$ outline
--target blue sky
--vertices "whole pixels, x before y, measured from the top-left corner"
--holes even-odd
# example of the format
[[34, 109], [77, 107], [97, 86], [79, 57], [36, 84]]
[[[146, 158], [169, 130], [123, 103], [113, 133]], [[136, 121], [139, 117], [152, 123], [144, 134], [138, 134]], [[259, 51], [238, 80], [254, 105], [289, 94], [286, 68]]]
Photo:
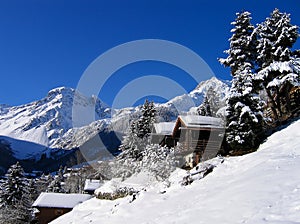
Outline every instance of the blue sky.
[[[45, 96], [50, 89], [61, 86], [76, 87], [81, 76], [89, 64], [97, 57], [111, 48], [129, 41], [152, 38], [173, 41], [192, 49], [206, 61], [217, 76], [222, 79], [230, 79], [229, 70], [224, 68], [218, 63], [217, 58], [224, 56], [223, 51], [228, 48], [231, 27], [230, 22], [235, 19], [235, 13], [242, 10], [251, 11], [254, 24], [262, 22], [275, 7], [291, 14], [293, 24], [300, 25], [300, 4], [293, 0], [260, 0], [238, 1], [234, 0], [220, 1], [167, 1], [163, 0], [139, 1], [92, 1], [30, 0], [24, 1], [0, 0], [0, 71], [1, 77], [0, 104], [18, 105], [40, 99]], [[110, 105], [118, 90], [131, 79], [147, 74], [167, 74], [183, 84], [187, 90], [191, 90], [195, 87], [196, 83], [188, 78], [183, 72], [171, 66], [154, 62], [152, 63], [137, 63], [123, 69], [111, 79], [112, 84], [105, 87], [99, 96]], [[300, 48], [299, 40], [294, 48]]]

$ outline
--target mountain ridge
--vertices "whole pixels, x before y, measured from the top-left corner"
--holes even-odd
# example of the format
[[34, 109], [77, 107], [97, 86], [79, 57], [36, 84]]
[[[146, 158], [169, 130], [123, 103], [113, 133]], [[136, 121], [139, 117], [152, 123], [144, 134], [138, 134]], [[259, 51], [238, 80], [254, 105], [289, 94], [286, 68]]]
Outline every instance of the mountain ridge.
[[[64, 149], [68, 150], [78, 148], [99, 134], [105, 144], [103, 144], [111, 150], [115, 150], [120, 142], [122, 137], [122, 133], [124, 133], [132, 120], [140, 115], [140, 106], [117, 109], [112, 109], [95, 96], [86, 97], [74, 89], [66, 87], [59, 87], [49, 91], [46, 97], [33, 102], [18, 106], [8, 106], [6, 105], [0, 106], [0, 136], [5, 136], [10, 138], [38, 144], [44, 146], [48, 149]], [[174, 121], [180, 113], [192, 113], [191, 109], [199, 106], [202, 103], [206, 90], [211, 87], [218, 91], [224, 92], [223, 96], [225, 97], [227, 89], [227, 85], [214, 77], [209, 80], [203, 81], [191, 92], [174, 98], [165, 103], [156, 105], [159, 118], [157, 121]], [[72, 118], [72, 108], [73, 104], [78, 104], [83, 107], [91, 107], [95, 112], [96, 117], [94, 122], [80, 127], [73, 127]], [[20, 149], [11, 148], [19, 153], [18, 159], [29, 159], [35, 158], [42, 154], [45, 149], [27, 155], [21, 156]], [[25, 146], [24, 151], [27, 150]]]

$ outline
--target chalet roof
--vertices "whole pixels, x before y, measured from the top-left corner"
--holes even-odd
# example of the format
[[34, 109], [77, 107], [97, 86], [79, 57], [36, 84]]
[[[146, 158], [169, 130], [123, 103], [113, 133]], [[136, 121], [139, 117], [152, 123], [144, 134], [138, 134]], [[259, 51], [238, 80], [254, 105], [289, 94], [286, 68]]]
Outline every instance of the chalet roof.
[[99, 180], [91, 179], [87, 179], [85, 182], [84, 191], [93, 191], [99, 188], [102, 184], [103, 183]]
[[182, 123], [183, 126], [189, 128], [200, 128], [198, 127], [205, 128], [224, 128], [223, 122], [221, 118], [212, 117], [196, 115], [182, 115], [178, 117]]
[[91, 198], [93, 196], [86, 194], [74, 194], [54, 193], [44, 193], [43, 191], [33, 204], [32, 207], [39, 207], [58, 208], [73, 208], [77, 205]]
[[171, 135], [173, 132], [176, 122], [162, 122], [158, 123], [154, 123], [154, 127], [155, 131], [156, 134]]

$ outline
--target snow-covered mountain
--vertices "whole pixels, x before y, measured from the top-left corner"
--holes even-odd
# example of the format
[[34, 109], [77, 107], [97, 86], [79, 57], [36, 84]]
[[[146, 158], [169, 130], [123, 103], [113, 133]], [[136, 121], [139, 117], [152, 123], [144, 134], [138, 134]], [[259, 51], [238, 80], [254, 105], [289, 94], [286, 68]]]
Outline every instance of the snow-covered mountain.
[[[11, 107], [6, 105], [0, 105], [0, 141], [2, 136], [10, 138], [4, 141], [10, 141], [15, 157], [19, 159], [26, 159], [38, 156], [54, 148], [67, 149], [72, 149], [81, 146], [90, 139], [99, 134], [105, 144], [112, 148], [117, 148], [123, 132], [125, 132], [129, 124], [130, 120], [140, 115], [140, 107], [131, 107], [117, 110], [113, 110], [97, 98], [84, 96], [73, 89], [64, 87], [60, 87], [50, 91], [46, 97], [40, 100], [24, 105]], [[205, 92], [211, 87], [217, 92], [225, 96], [228, 89], [227, 85], [216, 78], [211, 79], [200, 83], [191, 93], [178, 96], [163, 104], [156, 104], [160, 121], [170, 121], [175, 120], [180, 113], [186, 113], [190, 111], [192, 107], [197, 107], [202, 103]], [[77, 104], [83, 107], [88, 107], [95, 111], [96, 118], [94, 122], [85, 126], [73, 128], [72, 121], [72, 104]], [[31, 149], [26, 149], [30, 142], [36, 145]], [[29, 143], [22, 147], [21, 142]], [[19, 141], [12, 141], [16, 139]]]
[[[37, 144], [46, 147], [52, 147], [54, 142], [63, 136], [66, 132], [72, 128], [72, 104], [80, 104], [86, 107], [90, 107], [95, 108], [95, 113], [98, 119], [103, 119], [110, 116], [110, 108], [98, 99], [91, 97], [86, 97], [77, 92], [73, 89], [64, 87], [60, 87], [50, 91], [46, 97], [42, 99], [25, 105], [9, 107], [5, 105], [0, 107], [0, 136], [4, 136]], [[19, 152], [15, 155], [18, 159], [27, 158], [29, 154]], [[76, 93], [77, 97], [74, 97]]]
[[[219, 163], [210, 174], [203, 179], [196, 179], [191, 185], [183, 186], [179, 183], [186, 174], [180, 169], [173, 171], [170, 180], [171, 185], [167, 187], [154, 181], [145, 187], [145, 179], [138, 175], [124, 182], [123, 185], [143, 189], [137, 195], [113, 200], [102, 200], [94, 198], [84, 202], [76, 207], [69, 213], [54, 220], [51, 224], [70, 223], [106, 223], [115, 224], [124, 223], [125, 219], [132, 224], [149, 223], [179, 224], [186, 223], [238, 224], [246, 223], [255, 224], [276, 223], [297, 224], [300, 219], [300, 184], [299, 180], [300, 158], [300, 119], [286, 128], [273, 134], [259, 147], [258, 151], [244, 156], [224, 158], [223, 162]], [[118, 183], [116, 179], [107, 183], [99, 189], [110, 193]], [[206, 163], [216, 164], [214, 159]]]
[[192, 112], [194, 108], [199, 106], [203, 101], [205, 94], [210, 88], [216, 93], [220, 96], [221, 100], [224, 99], [229, 90], [229, 89], [228, 85], [215, 77], [213, 77], [210, 79], [202, 82], [198, 84], [198, 86], [192, 91], [188, 94], [183, 94], [185, 95], [178, 96], [172, 99], [168, 102], [164, 104], [161, 105], [161, 107], [176, 108], [176, 109], [179, 113]]

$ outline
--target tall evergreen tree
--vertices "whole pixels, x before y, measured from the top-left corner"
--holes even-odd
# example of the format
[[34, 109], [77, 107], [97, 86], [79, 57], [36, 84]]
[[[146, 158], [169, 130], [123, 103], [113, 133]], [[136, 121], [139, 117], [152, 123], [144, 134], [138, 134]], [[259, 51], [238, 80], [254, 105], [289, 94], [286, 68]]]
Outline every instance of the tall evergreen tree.
[[65, 190], [63, 186], [64, 181], [63, 170], [62, 165], [57, 173], [57, 174], [51, 182], [47, 188], [47, 192], [64, 193], [65, 193]]
[[210, 106], [211, 116], [217, 116], [217, 113], [222, 106], [223, 106], [221, 100], [222, 98], [221, 93], [217, 92], [211, 87], [207, 89], [206, 96], [208, 99], [208, 101]]
[[141, 109], [141, 117], [136, 120], [132, 121], [132, 122], [128, 131], [124, 137], [124, 138], [120, 147], [120, 149], [122, 152], [120, 158], [125, 158], [123, 157], [131, 158], [135, 160], [141, 160], [142, 158], [142, 151], [145, 150], [146, 146], [149, 142], [149, 137], [152, 130], [153, 123], [155, 122], [156, 112], [156, 110], [153, 102], [149, 102], [147, 99]]
[[142, 115], [137, 121], [137, 137], [141, 138], [148, 137], [152, 130], [153, 124], [155, 121], [156, 114], [156, 110], [153, 102], [149, 102], [146, 98], [144, 105], [142, 107], [141, 111]]
[[257, 47], [258, 55], [258, 63], [260, 68], [264, 68], [268, 66], [275, 61], [282, 62], [290, 60], [292, 53], [291, 49], [299, 36], [298, 31], [298, 27], [291, 24], [290, 14], [280, 12], [276, 7], [271, 14], [263, 23], [259, 24], [255, 31], [258, 35], [258, 43]]
[[18, 161], [17, 163], [11, 166], [8, 170], [6, 175], [6, 179], [3, 185], [3, 190], [0, 196], [0, 208], [4, 208], [9, 222], [13, 221], [17, 223], [28, 223], [31, 219], [31, 214], [30, 193], [28, 185], [29, 181], [24, 175], [24, 171]]
[[62, 183], [60, 179], [59, 178], [55, 178], [50, 184], [47, 189], [47, 192], [61, 193], [65, 193], [65, 191], [62, 185]]
[[230, 93], [227, 99], [226, 114], [227, 121], [226, 134], [226, 140], [232, 149], [237, 150], [251, 150], [257, 148], [261, 141], [261, 136], [263, 136], [263, 112], [262, 112], [264, 104], [260, 98], [257, 90], [253, 82], [253, 76], [252, 72], [250, 68], [246, 68], [240, 72], [233, 78]]
[[205, 94], [203, 102], [197, 109], [198, 114], [204, 116], [211, 116], [216, 117], [217, 115], [217, 113], [222, 106], [223, 106], [221, 100], [222, 96], [213, 89], [213, 87], [209, 87], [205, 93]]
[[204, 99], [203, 103], [197, 108], [197, 111], [199, 115], [204, 116], [212, 116], [211, 110], [210, 108], [210, 104], [208, 100], [207, 96], [205, 96]]
[[225, 59], [220, 59], [221, 64], [227, 67], [230, 67], [233, 78], [229, 96], [227, 97], [226, 104], [226, 140], [232, 149], [242, 150], [255, 149], [260, 142], [259, 137], [262, 133], [263, 111], [262, 107], [263, 103], [258, 94], [260, 89], [259, 84], [254, 76], [254, 70], [256, 66], [255, 58], [256, 56], [255, 45], [257, 40], [254, 32], [253, 34], [254, 26], [250, 23], [251, 19], [249, 12], [244, 12], [240, 13], [237, 13], [237, 19], [231, 24], [235, 27], [230, 31], [233, 33], [230, 39], [230, 49], [224, 52], [229, 56]]
[[267, 19], [256, 28], [255, 32], [259, 35], [257, 48], [258, 56], [258, 69], [260, 77], [271, 104], [271, 108], [277, 121], [283, 114], [284, 110], [289, 111], [290, 107], [289, 98], [289, 91], [294, 86], [299, 85], [299, 66], [296, 58], [291, 50], [299, 35], [297, 26], [291, 24], [290, 15], [286, 13], [282, 13], [276, 8]]
[[253, 31], [255, 27], [251, 23], [251, 13], [246, 11], [241, 13], [236, 13], [237, 16], [234, 22], [230, 23], [235, 27], [231, 31], [232, 35], [229, 40], [230, 44], [230, 48], [223, 52], [229, 55], [224, 59], [219, 59], [219, 62], [225, 66], [230, 68], [232, 76], [235, 76], [241, 69], [241, 67], [245, 65], [245, 63], [249, 64], [251, 68], [255, 67], [256, 50], [257, 36]]
[[27, 200], [26, 196], [28, 196], [28, 181], [25, 177], [24, 175], [24, 171], [18, 161], [17, 163], [11, 166], [8, 170], [6, 175], [6, 180], [3, 185], [3, 193], [1, 196], [1, 205], [15, 205], [19, 204], [19, 202], [23, 200]]

